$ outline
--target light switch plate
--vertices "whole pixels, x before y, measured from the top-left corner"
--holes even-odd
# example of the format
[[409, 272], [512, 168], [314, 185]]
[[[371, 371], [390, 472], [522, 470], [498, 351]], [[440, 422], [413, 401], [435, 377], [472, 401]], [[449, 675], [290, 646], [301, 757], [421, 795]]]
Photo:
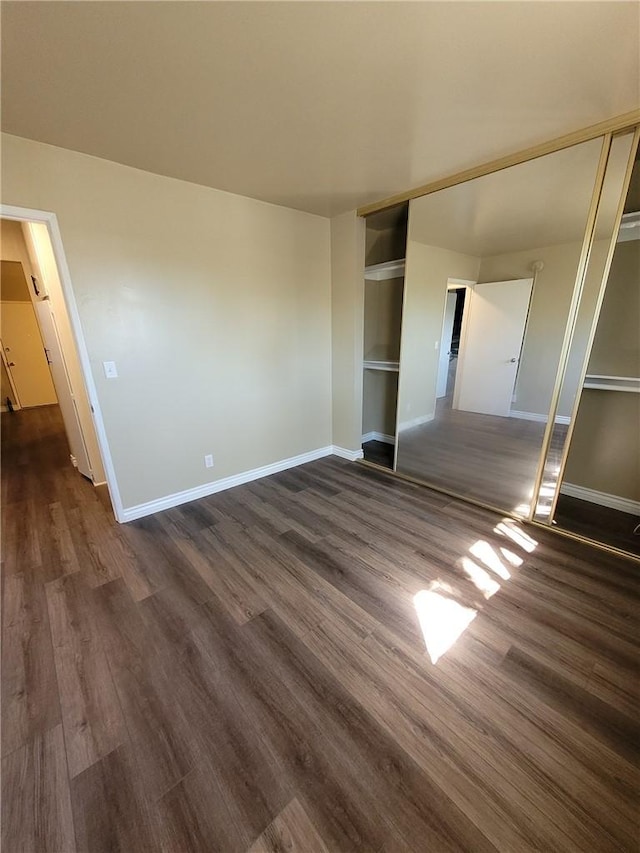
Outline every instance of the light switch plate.
[[113, 378], [117, 378], [118, 376], [116, 365], [115, 361], [104, 361], [103, 365], [105, 377], [110, 379]]

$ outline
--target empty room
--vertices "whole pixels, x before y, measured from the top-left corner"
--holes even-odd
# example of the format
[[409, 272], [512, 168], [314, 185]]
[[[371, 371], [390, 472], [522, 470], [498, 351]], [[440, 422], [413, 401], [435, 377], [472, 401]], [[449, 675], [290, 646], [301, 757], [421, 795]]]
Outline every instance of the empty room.
[[636, 2], [480, 2], [125, 0], [0, 0], [2, 46], [0, 236], [2, 632], [1, 831], [3, 853], [380, 853], [636, 851], [639, 837], [640, 361], [640, 5]]

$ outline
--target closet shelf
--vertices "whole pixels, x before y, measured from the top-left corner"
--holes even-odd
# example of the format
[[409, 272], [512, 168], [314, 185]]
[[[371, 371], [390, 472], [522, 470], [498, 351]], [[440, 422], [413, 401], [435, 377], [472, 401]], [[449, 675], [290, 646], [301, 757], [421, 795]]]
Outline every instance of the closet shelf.
[[403, 277], [405, 269], [405, 258], [394, 260], [365, 267], [364, 276], [365, 280], [378, 281], [390, 280]]
[[365, 360], [363, 363], [363, 369], [374, 370], [399, 373], [399, 361], [383, 361]]
[[605, 390], [622, 391], [640, 393], [640, 377], [629, 377], [606, 375], [587, 374], [585, 378], [584, 387], [586, 389]]
[[399, 372], [399, 356], [396, 350], [394, 353], [393, 348], [385, 345], [377, 345], [368, 351], [364, 356], [363, 365], [364, 369], [385, 371], [388, 372]]

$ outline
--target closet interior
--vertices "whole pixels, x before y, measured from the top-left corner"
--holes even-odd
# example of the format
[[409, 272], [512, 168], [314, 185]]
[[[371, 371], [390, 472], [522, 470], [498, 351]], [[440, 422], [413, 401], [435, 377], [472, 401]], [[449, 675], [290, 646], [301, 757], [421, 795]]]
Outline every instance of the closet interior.
[[404, 204], [368, 218], [366, 224], [366, 237], [364, 283], [363, 405], [362, 430], [362, 445], [365, 460], [393, 468], [396, 440], [396, 420], [405, 263], [408, 205]]

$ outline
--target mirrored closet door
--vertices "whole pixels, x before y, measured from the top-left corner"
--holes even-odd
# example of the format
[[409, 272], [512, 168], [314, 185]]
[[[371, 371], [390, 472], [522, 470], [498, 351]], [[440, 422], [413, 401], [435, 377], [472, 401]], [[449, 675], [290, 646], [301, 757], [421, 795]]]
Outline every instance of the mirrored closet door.
[[633, 167], [639, 133], [633, 129], [587, 141], [426, 194], [368, 218], [365, 284], [363, 445], [366, 459], [448, 493], [633, 553], [640, 553], [640, 537], [632, 533], [640, 521], [640, 169]]
[[551, 452], [545, 460], [535, 518], [564, 530], [634, 554], [640, 554], [640, 163], [633, 133], [614, 138], [596, 221], [593, 245], [568, 356], [569, 368], [563, 382], [562, 394], [571, 370], [579, 374], [580, 380], [573, 403], [571, 420], [562, 442], [554, 436], [555, 445], [561, 447], [560, 464]]
[[[583, 251], [584, 235], [602, 156], [602, 139], [597, 139], [410, 201], [397, 418], [397, 471], [451, 492], [526, 517], [529, 513], [562, 346]], [[559, 406], [558, 420], [567, 423], [571, 405], [569, 398]]]

